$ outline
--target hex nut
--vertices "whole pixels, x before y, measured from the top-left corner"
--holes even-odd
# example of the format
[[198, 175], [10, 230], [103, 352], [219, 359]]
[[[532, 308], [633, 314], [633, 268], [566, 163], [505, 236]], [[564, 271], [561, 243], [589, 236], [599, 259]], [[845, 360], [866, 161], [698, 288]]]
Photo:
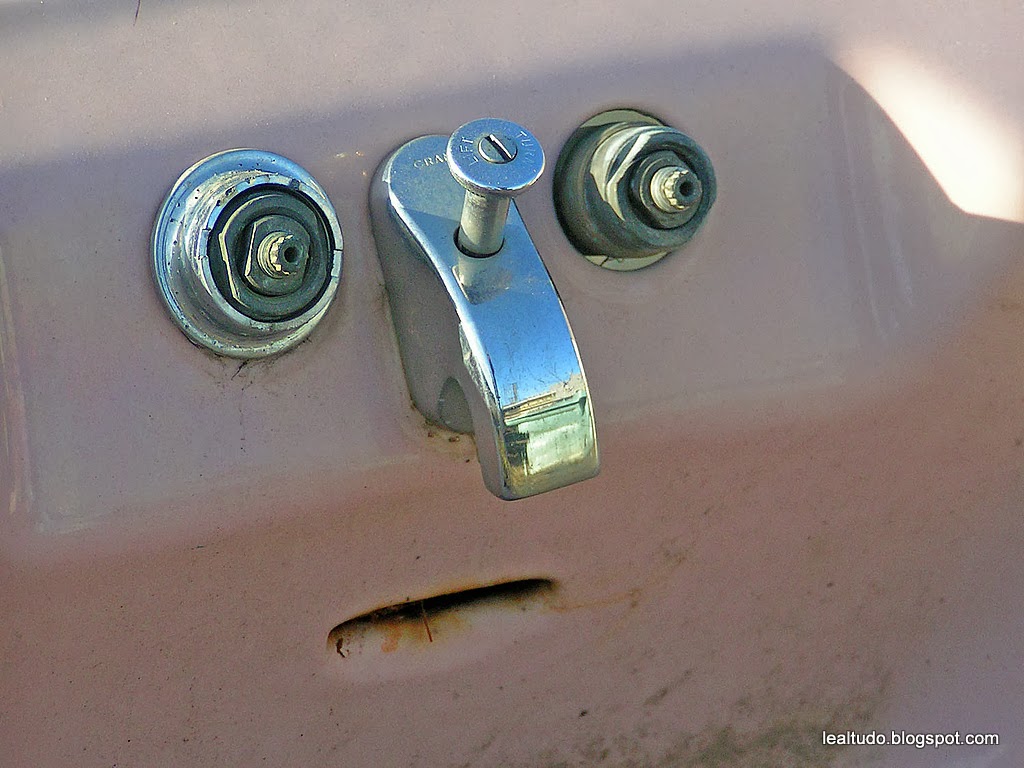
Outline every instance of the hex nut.
[[[330, 260], [333, 249], [328, 231], [309, 202], [293, 191], [286, 188], [256, 190], [253, 194], [241, 196], [223, 211], [210, 234], [209, 243], [211, 269], [216, 284], [230, 304], [248, 317], [265, 322], [286, 320], [300, 314], [315, 302], [328, 283], [331, 270]], [[258, 264], [259, 239], [275, 231], [281, 231], [307, 242], [304, 270], [300, 273], [280, 278], [272, 278], [263, 273]], [[278, 281], [285, 283], [279, 288], [273, 284]]]
[[[564, 145], [555, 167], [554, 200], [557, 214], [565, 234], [576, 249], [593, 262], [612, 269], [631, 270], [650, 264], [689, 241], [701, 227], [716, 197], [717, 185], [711, 161], [703, 150], [692, 138], [654, 118], [634, 110], [619, 109], [600, 114], [582, 124]], [[679, 212], [663, 211], [651, 195], [652, 178], [659, 170], [673, 164], [688, 168], [699, 184], [699, 196], [689, 190], [696, 203]]]

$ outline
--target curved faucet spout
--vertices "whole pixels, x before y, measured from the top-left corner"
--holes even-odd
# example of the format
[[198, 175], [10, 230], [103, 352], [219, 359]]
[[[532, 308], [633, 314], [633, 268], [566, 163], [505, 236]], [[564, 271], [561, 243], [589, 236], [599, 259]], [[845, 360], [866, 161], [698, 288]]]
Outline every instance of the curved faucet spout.
[[465, 191], [452, 177], [445, 158], [447, 136], [424, 136], [401, 147], [381, 166], [371, 203], [375, 235], [407, 380], [414, 403], [427, 418], [457, 431], [474, 433], [486, 487], [498, 497], [517, 500], [595, 476], [599, 465], [595, 428], [588, 387], [576, 344], [557, 292], [513, 202], [509, 206], [503, 244], [496, 254], [481, 258], [465, 255], [456, 244]]

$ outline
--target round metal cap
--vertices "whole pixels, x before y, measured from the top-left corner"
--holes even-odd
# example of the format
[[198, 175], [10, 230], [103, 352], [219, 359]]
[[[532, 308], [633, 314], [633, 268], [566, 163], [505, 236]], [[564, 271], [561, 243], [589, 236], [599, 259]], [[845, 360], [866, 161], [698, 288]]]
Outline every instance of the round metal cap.
[[513, 197], [532, 185], [543, 173], [545, 162], [542, 146], [531, 133], [518, 124], [498, 118], [485, 118], [466, 123], [453, 133], [447, 145], [446, 156], [451, 175], [465, 188], [475, 193], [487, 196]]

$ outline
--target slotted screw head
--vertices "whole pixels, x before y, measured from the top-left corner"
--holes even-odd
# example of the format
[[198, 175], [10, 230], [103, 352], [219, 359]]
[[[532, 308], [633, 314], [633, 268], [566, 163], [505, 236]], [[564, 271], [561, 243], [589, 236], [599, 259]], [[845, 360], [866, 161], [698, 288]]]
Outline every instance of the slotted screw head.
[[450, 173], [466, 190], [457, 238], [458, 247], [464, 254], [475, 257], [493, 255], [501, 249], [504, 239], [504, 228], [511, 199], [534, 183], [542, 174], [544, 167], [544, 155], [539, 143], [527, 130], [512, 122], [494, 118], [486, 118], [467, 123], [454, 132], [447, 145], [446, 157]]
[[449, 169], [455, 179], [466, 189], [484, 196], [513, 197], [529, 187], [541, 176], [545, 165], [544, 153], [537, 139], [523, 127], [506, 120], [494, 118], [483, 118], [463, 125], [453, 133], [448, 143], [446, 153]]

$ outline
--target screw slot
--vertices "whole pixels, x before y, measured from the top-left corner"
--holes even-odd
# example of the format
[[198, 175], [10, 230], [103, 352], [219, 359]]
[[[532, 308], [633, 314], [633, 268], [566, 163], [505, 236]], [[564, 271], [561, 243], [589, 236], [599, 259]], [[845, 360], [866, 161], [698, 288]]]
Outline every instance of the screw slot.
[[481, 139], [478, 145], [478, 153], [490, 163], [501, 164], [512, 161], [516, 156], [518, 149], [514, 140], [506, 136], [490, 133]]

